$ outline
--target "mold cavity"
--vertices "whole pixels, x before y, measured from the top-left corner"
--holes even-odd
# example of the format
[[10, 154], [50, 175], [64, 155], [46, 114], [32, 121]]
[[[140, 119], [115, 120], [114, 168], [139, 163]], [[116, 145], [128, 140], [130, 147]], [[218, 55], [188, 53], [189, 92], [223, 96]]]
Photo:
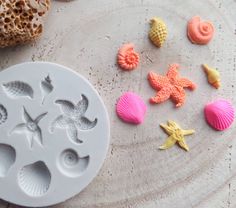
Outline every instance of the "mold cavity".
[[2, 105], [0, 103], [0, 125], [6, 122], [7, 118], [8, 118], [8, 114], [6, 108]]
[[89, 162], [89, 156], [83, 157], [84, 158], [80, 157], [79, 156], [75, 150], [71, 149], [65, 149], [60, 155], [58, 161], [58, 167], [61, 172], [62, 173], [67, 176], [70, 177], [77, 177], [83, 174], [83, 172], [87, 169]]
[[85, 95], [81, 95], [82, 99], [78, 102], [75, 104], [70, 101], [66, 100], [56, 100], [55, 103], [59, 105], [61, 109], [62, 114], [60, 115], [56, 118], [54, 120], [51, 124], [51, 132], [54, 132], [54, 129], [57, 128], [65, 129], [67, 132], [68, 137], [73, 141], [77, 143], [82, 143], [82, 140], [78, 138], [78, 130], [89, 130], [93, 128], [97, 125], [97, 117], [93, 120], [88, 119], [85, 115], [89, 105], [89, 101]]
[[32, 99], [34, 93], [32, 87], [28, 84], [24, 82], [20, 81], [10, 81], [12, 82], [4, 83], [2, 86], [4, 91], [6, 95], [13, 99], [21, 97], [28, 97]]
[[16, 153], [14, 148], [8, 145], [4, 144], [0, 144], [0, 177], [4, 177], [6, 176], [8, 171], [10, 168], [14, 163], [16, 159]]
[[40, 161], [34, 163], [23, 167], [18, 174], [18, 182], [20, 187], [24, 192], [30, 196], [35, 197], [39, 197], [45, 194], [48, 190], [50, 186], [51, 180], [51, 174], [44, 162]]

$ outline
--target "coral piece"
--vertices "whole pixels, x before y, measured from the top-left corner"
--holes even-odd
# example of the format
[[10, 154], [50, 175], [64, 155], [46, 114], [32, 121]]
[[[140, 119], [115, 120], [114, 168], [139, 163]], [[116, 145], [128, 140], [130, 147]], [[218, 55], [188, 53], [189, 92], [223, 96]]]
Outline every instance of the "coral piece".
[[119, 49], [117, 57], [117, 61], [120, 67], [124, 70], [129, 71], [134, 69], [138, 66], [139, 62], [139, 55], [138, 53], [134, 51], [134, 45], [130, 43], [126, 44], [125, 44]]
[[15, 126], [10, 133], [10, 134], [15, 133], [26, 133], [27, 136], [29, 141], [30, 147], [31, 149], [33, 146], [34, 140], [35, 140], [41, 145], [43, 145], [43, 142], [41, 129], [38, 125], [40, 121], [47, 113], [40, 114], [36, 119], [32, 119], [30, 115], [28, 113], [24, 107], [23, 109], [23, 115], [25, 122], [26, 123], [21, 123]]
[[0, 47], [12, 46], [18, 44], [25, 43], [34, 40], [40, 36], [42, 32], [43, 28], [43, 19], [45, 15], [49, 9], [50, 4], [50, 0], [0, 0]]
[[229, 101], [221, 99], [214, 102], [207, 104], [204, 109], [204, 112], [206, 120], [210, 126], [217, 130], [222, 131], [230, 127], [234, 120], [234, 109], [232, 105]]
[[10, 81], [12, 82], [4, 83], [2, 86], [5, 93], [11, 98], [16, 99], [14, 98], [24, 97], [28, 97], [32, 99], [34, 93], [32, 87], [28, 84], [24, 82], [20, 81]]
[[153, 44], [157, 46], [157, 47], [161, 47], [165, 41], [167, 37], [167, 29], [166, 25], [162, 19], [155, 17], [151, 19], [150, 22], [151, 27], [149, 33], [149, 37]]
[[187, 151], [189, 151], [189, 148], [187, 144], [186, 143], [184, 136], [191, 135], [196, 131], [192, 130], [185, 130], [181, 129], [181, 128], [176, 122], [172, 121], [168, 121], [167, 124], [167, 125], [162, 124], [160, 125], [163, 129], [169, 136], [164, 144], [159, 147], [159, 149], [163, 150], [167, 149], [171, 147], [177, 142], [180, 147]]
[[188, 23], [187, 30], [187, 34], [190, 41], [195, 44], [204, 45], [210, 42], [214, 34], [214, 27], [211, 22], [205, 21], [201, 21], [200, 17], [198, 16], [194, 16]]
[[139, 124], [143, 122], [147, 109], [146, 105], [145, 104], [141, 98], [137, 95], [131, 92], [126, 92], [128, 93], [124, 93], [119, 99], [117, 103], [116, 110], [118, 116], [124, 121], [128, 123]]
[[62, 114], [57, 117], [51, 124], [51, 132], [54, 132], [55, 128], [57, 128], [66, 129], [68, 137], [73, 141], [77, 143], [82, 143], [83, 141], [78, 138], [78, 129], [83, 130], [87, 130], [91, 129], [95, 127], [97, 123], [97, 118], [93, 121], [91, 121], [83, 115], [85, 114], [88, 107], [88, 100], [85, 95], [82, 95], [82, 100], [79, 101], [76, 105], [69, 101], [65, 100], [57, 100], [55, 104], [59, 104], [61, 108]]
[[214, 88], [218, 89], [221, 85], [220, 78], [220, 74], [216, 69], [212, 68], [210, 68], [207, 64], [203, 64], [203, 68], [207, 76], [207, 77], [209, 84], [211, 84]]
[[8, 114], [6, 108], [2, 105], [0, 103], [0, 125], [6, 122], [7, 118], [8, 118]]
[[150, 84], [153, 88], [154, 89], [158, 91], [155, 97], [152, 97], [150, 100], [151, 103], [161, 103], [170, 98], [176, 103], [176, 107], [179, 107], [183, 105], [185, 101], [185, 93], [184, 88], [189, 88], [187, 89], [194, 90], [197, 86], [192, 82], [186, 78], [183, 78], [179, 76], [179, 71], [178, 73], [179, 65], [177, 64], [173, 64], [171, 65], [170, 65], [167, 73], [166, 76], [164, 76], [157, 74], [153, 72], [149, 72], [148, 76], [148, 80]]
[[53, 88], [52, 82], [49, 75], [45, 78], [45, 79], [41, 81], [41, 87], [43, 95], [42, 102], [42, 104], [43, 106], [46, 96], [52, 92], [54, 87]]

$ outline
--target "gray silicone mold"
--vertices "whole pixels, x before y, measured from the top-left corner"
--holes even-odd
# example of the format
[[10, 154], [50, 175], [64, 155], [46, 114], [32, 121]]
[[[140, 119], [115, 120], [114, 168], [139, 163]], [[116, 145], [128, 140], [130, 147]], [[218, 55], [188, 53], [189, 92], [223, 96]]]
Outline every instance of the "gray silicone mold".
[[88, 185], [98, 172], [105, 158], [109, 143], [109, 121], [106, 109], [101, 99], [98, 94], [88, 81], [74, 72], [62, 66], [50, 63], [38, 62], [34, 63], [25, 63], [8, 68], [0, 73], [0, 188], [0, 198], [19, 205], [34, 207], [39, 207], [52, 205], [63, 201], [75, 195]]

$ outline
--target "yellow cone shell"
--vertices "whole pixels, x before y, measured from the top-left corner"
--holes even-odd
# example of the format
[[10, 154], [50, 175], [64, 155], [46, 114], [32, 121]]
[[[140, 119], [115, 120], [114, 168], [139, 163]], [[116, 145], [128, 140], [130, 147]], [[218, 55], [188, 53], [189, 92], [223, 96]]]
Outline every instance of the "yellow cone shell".
[[210, 84], [217, 89], [221, 86], [220, 78], [220, 74], [216, 69], [212, 68], [210, 68], [207, 64], [203, 64], [203, 68], [207, 76], [209, 84]]
[[149, 33], [149, 37], [150, 39], [153, 43], [155, 45], [158, 47], [161, 47], [165, 41], [167, 36], [167, 29], [166, 25], [162, 19], [155, 17], [151, 19], [150, 22], [151, 27]]

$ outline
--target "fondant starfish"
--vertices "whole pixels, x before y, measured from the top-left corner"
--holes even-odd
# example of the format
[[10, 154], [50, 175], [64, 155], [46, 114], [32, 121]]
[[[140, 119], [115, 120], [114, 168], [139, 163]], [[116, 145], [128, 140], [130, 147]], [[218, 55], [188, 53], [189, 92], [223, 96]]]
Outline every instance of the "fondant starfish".
[[184, 88], [188, 88], [192, 90], [196, 89], [196, 85], [192, 82], [186, 78], [183, 78], [179, 76], [179, 71], [178, 73], [179, 65], [177, 64], [174, 64], [170, 65], [167, 73], [166, 76], [164, 76], [157, 74], [153, 72], [149, 72], [148, 76], [148, 80], [153, 89], [157, 90], [158, 91], [155, 97], [150, 98], [150, 102], [153, 103], [161, 103], [170, 98], [176, 103], [176, 107], [179, 107], [183, 105], [185, 101], [185, 93]]
[[171, 147], [177, 142], [181, 148], [182, 148], [187, 151], [189, 151], [189, 148], [186, 143], [184, 136], [190, 135], [194, 133], [196, 131], [192, 130], [185, 130], [181, 129], [181, 128], [178, 124], [173, 121], [169, 121], [168, 120], [167, 125], [161, 124], [160, 125], [163, 129], [169, 136], [163, 145], [158, 148], [163, 150]]

